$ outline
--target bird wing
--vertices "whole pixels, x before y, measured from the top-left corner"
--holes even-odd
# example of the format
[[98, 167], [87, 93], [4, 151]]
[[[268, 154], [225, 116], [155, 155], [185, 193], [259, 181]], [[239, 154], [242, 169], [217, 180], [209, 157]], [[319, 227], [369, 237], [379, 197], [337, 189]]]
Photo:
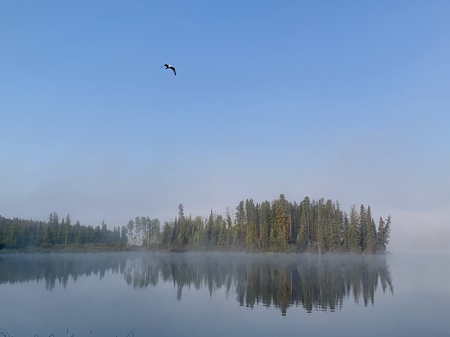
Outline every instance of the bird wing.
[[171, 69], [173, 70], [175, 77], [176, 75], [176, 71], [175, 67], [172, 66]]

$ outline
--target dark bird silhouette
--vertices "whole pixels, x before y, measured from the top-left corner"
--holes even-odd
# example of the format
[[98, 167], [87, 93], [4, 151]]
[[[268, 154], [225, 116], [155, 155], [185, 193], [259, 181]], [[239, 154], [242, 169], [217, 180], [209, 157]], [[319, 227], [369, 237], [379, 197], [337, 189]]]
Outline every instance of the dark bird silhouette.
[[164, 64], [164, 65], [160, 67], [162, 68], [164, 66], [166, 70], [167, 69], [171, 69], [174, 73], [175, 77], [176, 75], [176, 71], [175, 67], [171, 66], [173, 65], [168, 64]]

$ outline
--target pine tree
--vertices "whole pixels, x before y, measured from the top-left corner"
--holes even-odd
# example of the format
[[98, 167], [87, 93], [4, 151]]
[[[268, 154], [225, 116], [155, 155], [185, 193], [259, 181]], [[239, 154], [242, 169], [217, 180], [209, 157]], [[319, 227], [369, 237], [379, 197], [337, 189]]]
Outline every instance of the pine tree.
[[368, 227], [369, 227], [366, 223], [367, 219], [366, 212], [364, 205], [360, 204], [359, 221], [359, 225], [358, 225], [360, 237], [360, 246], [363, 252], [365, 250], [367, 246], [367, 239]]
[[389, 215], [386, 220], [384, 232], [384, 245], [387, 246], [389, 242], [390, 235], [391, 229], [391, 216]]
[[349, 251], [355, 253], [361, 253], [361, 244], [359, 226], [359, 220], [358, 213], [356, 210], [355, 206], [352, 206], [350, 212], [348, 225], [344, 234], [346, 240], [346, 244]]
[[229, 208], [227, 206], [226, 211], [226, 245], [227, 247], [231, 247], [233, 243], [234, 231], [235, 228], [233, 226], [232, 219]]
[[326, 236], [327, 226], [326, 221], [327, 221], [326, 217], [326, 213], [323, 199], [320, 199], [319, 202], [318, 206], [317, 227], [317, 245], [318, 253], [320, 254], [326, 251]]
[[101, 233], [101, 235], [102, 237], [100, 241], [104, 243], [109, 242], [110, 242], [110, 238], [108, 236], [108, 231], [107, 226], [104, 220], [102, 220]]
[[71, 228], [71, 221], [70, 214], [67, 214], [66, 218], [65, 219], [65, 224], [63, 228], [64, 238], [64, 243], [65, 245], [69, 242], [67, 241], [71, 242], [73, 240], [68, 236], [70, 236]]
[[265, 250], [269, 248], [270, 242], [271, 219], [271, 208], [270, 203], [269, 201], [265, 201], [261, 204], [260, 209], [260, 217], [259, 215], [260, 221], [260, 237], [259, 239], [260, 243], [260, 247]]
[[205, 239], [205, 231], [202, 218], [199, 216], [194, 217], [193, 226], [194, 237], [193, 241], [195, 246], [200, 247], [204, 245]]
[[244, 243], [246, 239], [245, 234], [245, 214], [244, 203], [242, 200], [237, 207], [236, 209], [235, 222], [236, 228], [234, 242], [234, 246], [238, 248], [238, 249], [243, 248]]
[[366, 245], [365, 250], [368, 253], [372, 253], [375, 251], [376, 247], [376, 227], [374, 221], [372, 217], [371, 210], [370, 206], [368, 206], [366, 213], [366, 219], [365, 223], [366, 229], [365, 231], [366, 235], [365, 241]]
[[175, 220], [174, 220], [171, 233], [170, 242], [172, 249], [178, 250], [179, 248], [178, 238], [179, 228], [178, 220], [176, 217]]
[[255, 249], [256, 245], [256, 241], [258, 236], [257, 229], [257, 214], [255, 205], [252, 199], [248, 200], [248, 198], [245, 203], [245, 208], [246, 222], [245, 220], [246, 228], [246, 233], [245, 237], [246, 247], [250, 251]]
[[223, 248], [227, 247], [227, 227], [226, 220], [222, 219], [222, 217], [220, 217], [220, 221], [218, 224], [219, 227], [218, 232], [218, 241], [217, 245], [221, 248]]
[[206, 238], [205, 245], [208, 246], [213, 246], [215, 245], [214, 238], [214, 217], [212, 209], [210, 212], [210, 215], [206, 224], [205, 231], [206, 231], [205, 240]]
[[301, 211], [300, 206], [295, 200], [294, 202], [291, 206], [291, 218], [292, 222], [291, 229], [291, 243], [296, 244], [298, 240], [299, 236], [301, 219]]
[[217, 247], [219, 243], [219, 235], [221, 226], [223, 222], [223, 219], [221, 215], [218, 215], [214, 212], [213, 220], [214, 219], [212, 234], [212, 245], [215, 247]]
[[384, 253], [386, 250], [387, 245], [389, 241], [390, 227], [390, 221], [391, 223], [390, 216], [386, 219], [386, 222], [380, 217], [379, 221], [377, 237], [376, 244], [376, 252], [380, 253]]
[[326, 208], [328, 227], [327, 250], [335, 252], [339, 251], [341, 247], [342, 225], [342, 214], [339, 208], [339, 204], [334, 205], [329, 199], [326, 204]]
[[178, 209], [179, 209], [178, 214], [178, 227], [177, 242], [181, 247], [185, 247], [189, 242], [188, 224], [184, 214], [184, 209], [183, 204], [179, 204]]
[[280, 198], [274, 202], [275, 214], [275, 233], [276, 248], [284, 250], [286, 249], [291, 238], [290, 236], [291, 230], [291, 220], [289, 202], [285, 199], [284, 194], [280, 194]]
[[310, 235], [312, 227], [311, 214], [311, 206], [309, 198], [305, 197], [299, 206], [300, 210], [300, 217], [299, 232], [297, 242], [297, 247], [301, 250], [306, 250], [311, 239]]

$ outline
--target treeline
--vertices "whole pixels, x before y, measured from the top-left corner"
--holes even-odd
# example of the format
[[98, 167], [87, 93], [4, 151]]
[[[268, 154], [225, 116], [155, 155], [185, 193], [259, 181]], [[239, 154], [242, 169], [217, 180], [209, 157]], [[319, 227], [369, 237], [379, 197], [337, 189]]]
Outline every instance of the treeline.
[[0, 216], [0, 249], [20, 249], [28, 247], [34, 247], [51, 248], [57, 245], [92, 244], [127, 244], [126, 230], [125, 227], [114, 227], [111, 231], [103, 220], [101, 225], [95, 227], [81, 225], [79, 220], [73, 225], [69, 214], [60, 221], [57, 212], [50, 213], [48, 222], [18, 219], [20, 218], [8, 219]]
[[358, 211], [354, 206], [348, 213], [340, 209], [339, 204], [328, 200], [311, 201], [307, 196], [299, 203], [291, 203], [281, 194], [278, 200], [255, 203], [251, 198], [240, 202], [233, 216], [227, 209], [225, 216], [211, 212], [207, 218], [185, 216], [183, 204], [179, 204], [178, 215], [173, 222], [165, 222], [160, 233], [159, 221], [140, 217], [129, 221], [127, 228], [128, 243], [134, 245], [156, 246], [173, 251], [200, 250], [290, 251], [322, 253], [326, 252], [385, 253], [389, 240], [391, 219], [380, 218], [377, 226], [373, 218], [370, 206], [361, 205]]
[[126, 225], [109, 230], [104, 222], [95, 228], [91, 226], [72, 225], [69, 215], [59, 223], [57, 212], [50, 214], [48, 223], [38, 222], [16, 219], [11, 220], [0, 217], [0, 248], [20, 248], [30, 246], [44, 246], [95, 243], [126, 244], [130, 246], [142, 246], [152, 249], [161, 249], [173, 251], [204, 250], [269, 251], [284, 252], [312, 252], [321, 254], [327, 252], [378, 253], [384, 253], [388, 244], [391, 227], [390, 215], [385, 219], [380, 217], [377, 225], [373, 219], [370, 206], [361, 205], [358, 211], [353, 205], [348, 213], [340, 209], [339, 203], [328, 200], [311, 201], [307, 196], [299, 203], [291, 203], [281, 194], [279, 198], [271, 202], [255, 203], [251, 198], [240, 202], [232, 215], [228, 209], [224, 216], [213, 212], [206, 218], [185, 216], [182, 203], [178, 208], [178, 215], [172, 222], [165, 222], [161, 229], [160, 220], [147, 217], [137, 217]]

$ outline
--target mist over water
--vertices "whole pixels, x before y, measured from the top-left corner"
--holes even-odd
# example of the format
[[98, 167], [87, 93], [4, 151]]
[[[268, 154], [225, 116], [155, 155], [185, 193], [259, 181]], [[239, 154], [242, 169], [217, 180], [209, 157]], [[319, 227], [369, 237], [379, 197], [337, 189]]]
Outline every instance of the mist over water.
[[[294, 332], [356, 336], [367, 328], [372, 327], [366, 336], [374, 336], [387, 326], [413, 337], [415, 332], [392, 318], [397, 316], [400, 321], [409, 317], [424, 316], [422, 310], [426, 303], [439, 296], [450, 299], [450, 292], [441, 292], [438, 281], [434, 280], [431, 287], [420, 277], [412, 259], [395, 256], [327, 255], [211, 253], [191, 253], [187, 254], [167, 253], [137, 254], [80, 254], [0, 255], [0, 326], [12, 336], [56, 335], [93, 336], [124, 336], [132, 331], [137, 336], [149, 335], [168, 336], [192, 335], [203, 336], [214, 334], [218, 336], [243, 335], [274, 335], [280, 330]], [[425, 317], [433, 317], [435, 336], [443, 332], [447, 322], [440, 318], [448, 307], [448, 301], [440, 305], [429, 304]], [[405, 316], [412, 307], [406, 294], [412, 286], [415, 292], [414, 298], [420, 298], [422, 304]], [[432, 275], [438, 265], [434, 262], [427, 271]], [[448, 272], [441, 271], [442, 281]]]

